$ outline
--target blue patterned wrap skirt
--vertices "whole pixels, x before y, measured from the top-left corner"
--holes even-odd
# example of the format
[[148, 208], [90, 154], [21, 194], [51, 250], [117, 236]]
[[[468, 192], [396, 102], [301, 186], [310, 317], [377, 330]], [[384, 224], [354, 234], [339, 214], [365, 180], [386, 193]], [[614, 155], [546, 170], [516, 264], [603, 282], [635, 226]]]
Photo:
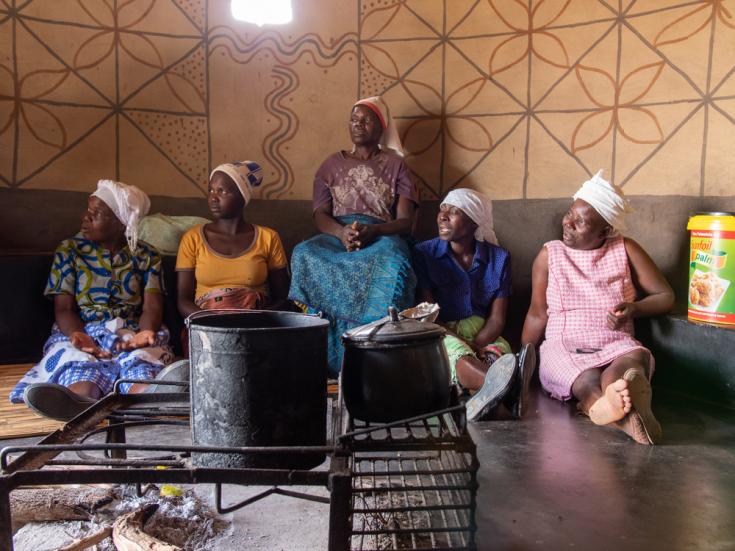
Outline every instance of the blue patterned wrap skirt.
[[[156, 334], [155, 345], [128, 351], [117, 352], [116, 346], [123, 336], [133, 336], [139, 329], [137, 323], [114, 317], [112, 320], [89, 322], [85, 324], [84, 331], [93, 338], [96, 344], [102, 349], [112, 353], [112, 358], [103, 360], [74, 347], [68, 337], [62, 333], [55, 323], [52, 332], [45, 344], [41, 361], [27, 372], [11, 391], [9, 398], [12, 403], [22, 403], [25, 388], [34, 383], [51, 382], [67, 387], [78, 382], [91, 382], [98, 386], [102, 395], [110, 393], [117, 379], [154, 379], [163, 367], [174, 359], [173, 353], [168, 344], [169, 338], [168, 328], [162, 326]], [[121, 393], [127, 393], [133, 384], [124, 382], [121, 386]]]
[[[416, 286], [416, 278], [412, 265], [409, 244], [400, 236], [381, 236], [364, 249], [348, 252], [338, 238], [325, 234], [320, 234], [295, 246], [291, 260], [292, 278], [289, 298], [306, 306], [307, 312], [312, 314], [321, 313], [330, 323], [328, 335], [328, 368], [331, 376], [337, 376], [341, 369], [343, 350], [339, 337], [347, 330], [376, 320], [387, 315], [389, 305], [401, 310], [413, 305]], [[336, 218], [339, 222], [346, 225], [356, 221], [365, 224], [383, 223], [382, 220], [363, 215], [349, 215]]]

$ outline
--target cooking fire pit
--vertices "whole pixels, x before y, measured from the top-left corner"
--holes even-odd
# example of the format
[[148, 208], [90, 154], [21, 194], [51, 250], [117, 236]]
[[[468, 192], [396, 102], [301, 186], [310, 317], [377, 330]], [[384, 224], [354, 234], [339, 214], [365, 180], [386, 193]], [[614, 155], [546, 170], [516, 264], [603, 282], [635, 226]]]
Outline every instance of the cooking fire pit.
[[[189, 402], [186, 394], [118, 394], [117, 390], [34, 446], [8, 447], [0, 453], [0, 549], [12, 549], [10, 493], [21, 486], [115, 483], [135, 484], [141, 492], [143, 483], [214, 484], [217, 512], [229, 512], [276, 493], [330, 504], [328, 547], [330, 551], [381, 549], [475, 549], [475, 508], [477, 460], [475, 446], [464, 425], [464, 406], [455, 406], [426, 415], [383, 425], [372, 425], [348, 418], [335, 389], [327, 397], [326, 446], [237, 447], [152, 445], [126, 442], [126, 428], [162, 424], [188, 425]], [[328, 469], [239, 468], [199, 467], [191, 463], [191, 455], [197, 453], [258, 456], [276, 457], [280, 454], [326, 454], [329, 460]], [[223, 506], [222, 484], [273, 486], [255, 497], [230, 506]], [[291, 485], [328, 487], [330, 498], [284, 489]], [[86, 440], [104, 430], [107, 442], [92, 445]], [[62, 452], [75, 452], [78, 458], [57, 458]], [[59, 470], [63, 465], [75, 465], [73, 470]], [[103, 420], [107, 427], [96, 428]]]

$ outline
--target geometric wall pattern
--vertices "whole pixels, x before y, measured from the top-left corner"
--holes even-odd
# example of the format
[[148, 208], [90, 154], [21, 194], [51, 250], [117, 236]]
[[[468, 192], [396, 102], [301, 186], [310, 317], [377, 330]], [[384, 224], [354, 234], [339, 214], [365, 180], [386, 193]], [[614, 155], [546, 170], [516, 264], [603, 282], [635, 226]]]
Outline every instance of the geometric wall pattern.
[[719, 195], [735, 193], [735, 150], [731, 138], [735, 130], [735, 1], [639, 0], [635, 1], [579, 0], [456, 0], [385, 1], [363, 2], [360, 27], [361, 61], [361, 91], [366, 95], [384, 95], [402, 121], [402, 137], [411, 154], [409, 161], [431, 195], [438, 196], [459, 185], [489, 189], [494, 197], [551, 197], [569, 194], [587, 176], [601, 168], [630, 193]]
[[209, 170], [223, 160], [254, 158], [264, 164], [265, 176], [259, 197], [309, 199], [314, 170], [329, 153], [348, 146], [346, 124], [350, 105], [359, 97], [383, 94], [398, 123], [410, 165], [421, 180], [425, 197], [438, 197], [457, 186], [475, 187], [501, 199], [569, 196], [581, 181], [600, 168], [630, 194], [733, 195], [735, 188], [735, 0], [302, 0], [294, 3], [294, 24], [261, 28], [233, 21], [227, 0], [0, 0], [0, 185], [20, 188], [90, 190], [99, 177], [113, 177], [139, 185], [150, 193], [178, 197], [203, 195]]
[[[6, 54], [0, 66], [3, 75], [0, 108], [0, 138], [3, 150], [0, 180], [11, 187], [32, 186], [39, 175], [45, 172], [44, 187], [57, 178], [71, 187], [90, 188], [99, 176], [145, 180], [163, 175], [199, 192], [207, 174], [208, 158], [205, 15], [204, 0], [70, 1], [61, 2], [5, 0], [0, 5], [0, 34]], [[80, 181], [68, 181], [68, 171], [81, 175]], [[154, 166], [166, 164], [166, 171]]]

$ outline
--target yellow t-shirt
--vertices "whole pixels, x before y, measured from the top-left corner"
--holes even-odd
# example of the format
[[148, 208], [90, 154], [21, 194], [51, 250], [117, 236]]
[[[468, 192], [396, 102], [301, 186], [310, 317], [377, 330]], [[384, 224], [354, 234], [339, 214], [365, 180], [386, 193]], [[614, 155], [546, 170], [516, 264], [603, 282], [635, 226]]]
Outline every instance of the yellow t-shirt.
[[278, 233], [273, 229], [253, 224], [255, 232], [254, 240], [248, 249], [237, 255], [223, 255], [213, 250], [206, 241], [203, 231], [203, 225], [194, 226], [183, 235], [179, 246], [176, 263], [176, 271], [193, 271], [197, 284], [195, 294], [196, 299], [213, 290], [224, 288], [247, 288], [268, 294], [267, 281], [269, 271], [287, 267], [287, 259]]

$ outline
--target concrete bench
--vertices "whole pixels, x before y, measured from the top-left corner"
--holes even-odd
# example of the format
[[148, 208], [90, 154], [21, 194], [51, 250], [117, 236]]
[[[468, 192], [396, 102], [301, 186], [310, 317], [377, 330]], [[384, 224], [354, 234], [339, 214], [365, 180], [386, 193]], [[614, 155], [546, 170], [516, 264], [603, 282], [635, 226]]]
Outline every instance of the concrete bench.
[[[0, 254], [0, 348], [0, 364], [7, 364], [35, 362], [40, 359], [44, 342], [48, 337], [54, 321], [53, 301], [46, 298], [43, 294], [53, 257], [52, 253], [33, 253], [31, 254]], [[180, 354], [180, 333], [183, 326], [183, 322], [177, 310], [175, 301], [176, 291], [175, 257], [163, 256], [164, 284], [167, 290], [167, 297], [165, 303], [164, 322], [171, 331], [172, 343], [176, 352]]]
[[637, 320], [636, 325], [636, 335], [653, 353], [656, 360], [655, 385], [669, 388], [703, 400], [719, 403], [731, 407], [735, 407], [735, 327], [717, 326], [688, 321], [686, 313], [678, 313], [669, 315]]

